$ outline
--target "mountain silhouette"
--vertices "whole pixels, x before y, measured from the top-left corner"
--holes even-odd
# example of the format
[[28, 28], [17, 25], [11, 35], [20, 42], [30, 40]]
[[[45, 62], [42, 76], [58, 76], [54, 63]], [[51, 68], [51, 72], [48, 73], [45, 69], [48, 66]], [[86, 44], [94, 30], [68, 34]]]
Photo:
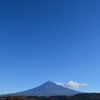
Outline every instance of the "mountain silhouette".
[[82, 92], [77, 91], [64, 87], [61, 86], [56, 84], [57, 83], [55, 83], [51, 81], [47, 81], [47, 82], [35, 88], [20, 92], [15, 93], [12, 95], [19, 95], [23, 96], [21, 95], [26, 96], [49, 96], [62, 95], [71, 96]]

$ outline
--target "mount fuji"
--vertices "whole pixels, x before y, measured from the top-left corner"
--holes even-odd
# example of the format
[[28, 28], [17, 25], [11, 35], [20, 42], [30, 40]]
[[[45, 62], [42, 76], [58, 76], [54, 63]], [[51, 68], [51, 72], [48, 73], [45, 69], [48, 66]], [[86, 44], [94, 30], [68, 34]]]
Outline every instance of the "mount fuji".
[[70, 89], [66, 87], [61, 87], [63, 86], [58, 85], [54, 82], [50, 81], [47, 81], [47, 82], [35, 88], [20, 92], [14, 93], [12, 93], [12, 95], [25, 96], [51, 96], [62, 95], [71, 96], [76, 94], [81, 93], [81, 92]]

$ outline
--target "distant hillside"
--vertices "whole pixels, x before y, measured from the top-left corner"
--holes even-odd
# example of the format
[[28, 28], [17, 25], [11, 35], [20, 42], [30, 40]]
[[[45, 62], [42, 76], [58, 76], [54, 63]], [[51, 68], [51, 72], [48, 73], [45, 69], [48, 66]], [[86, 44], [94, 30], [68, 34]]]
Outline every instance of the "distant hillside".
[[40, 96], [42, 97], [36, 96], [27, 96], [29, 97], [21, 96], [8, 96], [5, 98], [4, 96], [5, 100], [100, 100], [100, 93], [82, 93], [84, 94], [79, 94], [72, 96]]
[[83, 94], [78, 94], [73, 96], [73, 98], [76, 98], [80, 100], [100, 100], [100, 93], [81, 93]]

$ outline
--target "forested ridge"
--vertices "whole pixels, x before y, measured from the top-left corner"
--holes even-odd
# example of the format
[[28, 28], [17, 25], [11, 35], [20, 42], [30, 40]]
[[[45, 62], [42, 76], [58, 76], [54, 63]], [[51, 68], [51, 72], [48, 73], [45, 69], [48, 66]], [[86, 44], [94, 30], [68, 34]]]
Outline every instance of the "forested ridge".
[[44, 96], [39, 97], [35, 96], [27, 96], [29, 97], [21, 96], [11, 96], [9, 95], [4, 97], [5, 99], [6, 100], [100, 100], [100, 93], [81, 93], [83, 94], [79, 94], [72, 96], [52, 96], [48, 97]]

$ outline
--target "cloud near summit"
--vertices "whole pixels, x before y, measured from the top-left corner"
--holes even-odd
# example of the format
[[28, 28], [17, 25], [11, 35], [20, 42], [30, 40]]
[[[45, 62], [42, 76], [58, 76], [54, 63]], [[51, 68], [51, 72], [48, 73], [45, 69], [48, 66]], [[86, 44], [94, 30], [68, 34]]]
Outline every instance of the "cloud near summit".
[[81, 84], [77, 82], [69, 81], [66, 85], [70, 87], [77, 88], [81, 87], [82, 86], [86, 86], [88, 85], [84, 83], [82, 84]]
[[64, 84], [59, 82], [55, 82], [56, 84], [64, 87], [69, 87], [78, 88], [82, 86], [87, 86], [87, 84], [83, 83], [84, 84], [77, 83], [79, 82], [70, 81], [66, 84]]

